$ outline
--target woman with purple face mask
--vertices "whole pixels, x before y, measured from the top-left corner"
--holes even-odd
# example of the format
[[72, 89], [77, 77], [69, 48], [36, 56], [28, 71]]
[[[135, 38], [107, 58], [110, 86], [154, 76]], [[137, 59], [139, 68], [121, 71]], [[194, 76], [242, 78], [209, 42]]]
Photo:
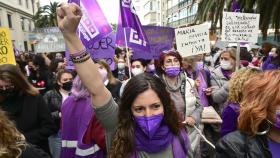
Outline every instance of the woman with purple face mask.
[[240, 106], [240, 114], [238, 120], [238, 130], [234, 132], [230, 133], [225, 136], [217, 143], [216, 148], [216, 158], [245, 158], [243, 157], [252, 158], [256, 157], [261, 158], [280, 158], [280, 92], [280, 70], [275, 70], [273, 71], [268, 71], [257, 74], [250, 78], [250, 80], [246, 81], [243, 87], [243, 95], [242, 100]]
[[198, 128], [202, 129], [201, 122], [201, 115], [203, 110], [203, 106], [201, 105], [199, 96], [196, 87], [195, 89], [195, 84], [194, 80], [188, 77], [184, 71], [182, 71], [182, 58], [178, 52], [173, 51], [169, 51], [161, 54], [160, 57], [159, 62], [161, 70], [160, 71], [161, 74], [157, 75], [164, 81], [173, 101], [174, 101], [177, 112], [178, 112], [180, 121], [187, 124], [188, 131], [190, 138], [191, 148], [195, 154], [193, 155], [197, 158], [200, 153], [199, 148], [200, 138], [199, 133], [195, 130], [193, 126], [201, 126]]
[[188, 137], [185, 131], [181, 129], [181, 124], [178, 119], [177, 113], [164, 84], [158, 78], [143, 74], [136, 76], [130, 80], [124, 90], [120, 106], [117, 105], [113, 99], [111, 94], [104, 85], [102, 78], [98, 69], [98, 65], [93, 62], [81, 41], [76, 33], [78, 25], [82, 16], [82, 12], [78, 5], [71, 3], [68, 4], [62, 3], [57, 10], [58, 25], [63, 35], [72, 60], [79, 75], [83, 83], [87, 88], [91, 95], [93, 108], [95, 108], [96, 116], [101, 122], [106, 131], [106, 140], [107, 152], [110, 158], [182, 158], [187, 156], [188, 144]]

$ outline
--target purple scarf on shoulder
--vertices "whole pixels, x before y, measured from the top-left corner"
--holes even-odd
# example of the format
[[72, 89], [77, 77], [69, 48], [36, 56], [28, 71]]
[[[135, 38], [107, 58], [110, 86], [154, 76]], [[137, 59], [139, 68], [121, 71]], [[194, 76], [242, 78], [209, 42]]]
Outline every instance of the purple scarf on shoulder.
[[189, 145], [187, 133], [182, 129], [181, 131], [180, 129], [180, 134], [182, 137], [185, 144], [185, 151], [178, 137], [173, 134], [170, 130], [168, 126], [163, 123], [162, 124], [158, 129], [156, 133], [153, 137], [152, 139], [149, 139], [143, 131], [136, 125], [135, 132], [135, 139], [136, 151], [129, 157], [132, 158], [139, 158], [138, 153], [138, 152], [143, 151], [147, 152], [148, 153], [157, 153], [162, 151], [166, 149], [172, 144], [172, 146], [173, 154], [174, 158], [185, 158], [187, 154], [187, 153], [184, 152], [188, 150], [188, 143]]

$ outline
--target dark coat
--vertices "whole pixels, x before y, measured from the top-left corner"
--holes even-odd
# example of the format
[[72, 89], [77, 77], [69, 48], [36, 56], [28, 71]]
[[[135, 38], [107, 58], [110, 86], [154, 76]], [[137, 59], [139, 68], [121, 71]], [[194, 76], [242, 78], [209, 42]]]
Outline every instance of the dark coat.
[[116, 84], [107, 83], [109, 84], [105, 87], [111, 92], [111, 93], [114, 100], [118, 103], [120, 100], [120, 91], [122, 84], [121, 82], [117, 80]]
[[120, 80], [121, 81], [127, 80], [129, 77], [129, 71], [128, 67], [125, 67], [125, 76], [123, 76], [119, 75], [119, 70], [117, 67], [116, 69], [112, 71], [114, 77]]
[[22, 151], [22, 156], [21, 154], [20, 158], [50, 158], [50, 156], [42, 150], [33, 145], [29, 145], [25, 148], [26, 149]]
[[239, 131], [235, 131], [235, 132], [230, 133], [225, 136], [221, 139], [219, 141], [216, 146], [216, 158], [272, 158], [272, 154], [271, 153], [268, 149], [269, 149], [268, 145], [267, 136], [265, 135], [259, 135], [251, 137]]
[[51, 118], [50, 112], [42, 96], [41, 95], [33, 96], [22, 94], [24, 95], [17, 95], [11, 99], [7, 99], [0, 103], [0, 107], [7, 112], [9, 119], [15, 122], [17, 128], [25, 137], [27, 142], [32, 144], [37, 145], [47, 152], [49, 148], [48, 145], [48, 137], [54, 133], [54, 126], [53, 121]]

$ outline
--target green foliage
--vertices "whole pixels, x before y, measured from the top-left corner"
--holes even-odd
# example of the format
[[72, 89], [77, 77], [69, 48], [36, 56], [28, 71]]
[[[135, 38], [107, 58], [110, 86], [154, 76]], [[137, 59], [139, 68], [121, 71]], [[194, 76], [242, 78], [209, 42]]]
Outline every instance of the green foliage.
[[56, 9], [58, 5], [58, 2], [51, 2], [49, 3], [51, 4], [40, 7], [34, 17], [35, 22], [35, 26], [38, 28], [49, 27], [56, 27], [57, 25], [56, 13]]
[[[256, 13], [260, 14], [260, 22], [259, 27], [262, 32], [264, 40], [265, 39], [267, 38], [267, 32], [269, 28], [271, 28], [275, 29], [275, 40], [276, 38], [279, 42], [280, 40], [280, 35], [279, 31], [280, 27], [280, 0], [237, 0], [240, 6], [241, 10], [241, 12], [246, 13]], [[223, 11], [231, 11], [231, 8], [232, 0], [200, 0], [199, 6], [198, 9], [198, 14], [197, 12], [195, 23], [199, 24], [204, 22], [207, 21], [212, 21], [212, 26], [214, 30], [216, 29], [218, 21], [220, 22], [220, 26], [222, 26], [222, 21]]]

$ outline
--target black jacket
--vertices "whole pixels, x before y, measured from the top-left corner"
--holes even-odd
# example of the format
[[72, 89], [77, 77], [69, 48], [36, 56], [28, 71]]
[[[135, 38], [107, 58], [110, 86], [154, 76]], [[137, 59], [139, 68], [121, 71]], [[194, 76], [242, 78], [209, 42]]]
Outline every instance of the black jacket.
[[33, 145], [28, 145], [23, 151], [22, 149], [22, 153], [20, 157], [21, 158], [50, 158], [50, 156], [42, 150]]
[[259, 135], [251, 137], [239, 131], [235, 131], [225, 136], [221, 139], [218, 142], [216, 146], [216, 158], [272, 158], [272, 155], [270, 151], [269, 152], [267, 137], [266, 135]]
[[106, 88], [111, 92], [112, 96], [115, 101], [115, 102], [119, 103], [120, 99], [120, 89], [122, 85], [122, 84], [118, 79], [116, 83], [116, 84], [107, 83], [109, 84], [105, 86], [107, 87]]
[[48, 152], [48, 137], [54, 133], [54, 126], [53, 121], [51, 118], [50, 112], [42, 96], [41, 95], [33, 96], [22, 94], [24, 95], [17, 95], [12, 98], [7, 100], [7, 99], [0, 103], [0, 107], [7, 112], [9, 119], [15, 122], [17, 128], [25, 137], [27, 142], [32, 144], [37, 145], [47, 152]]
[[117, 67], [116, 69], [112, 71], [113, 76], [119, 80], [122, 81], [127, 80], [129, 77], [129, 68], [127, 67], [125, 67], [124, 71], [124, 75], [120, 75], [119, 70]]

